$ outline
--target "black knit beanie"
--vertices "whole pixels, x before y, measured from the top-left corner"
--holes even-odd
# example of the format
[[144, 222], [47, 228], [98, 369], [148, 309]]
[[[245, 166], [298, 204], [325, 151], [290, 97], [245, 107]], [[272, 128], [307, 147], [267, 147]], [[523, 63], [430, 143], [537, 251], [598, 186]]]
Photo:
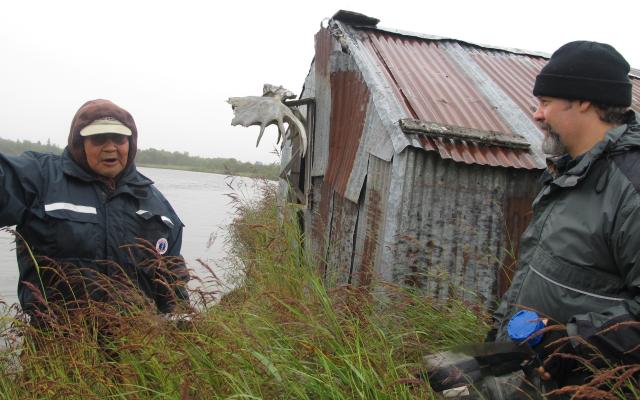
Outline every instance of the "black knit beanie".
[[555, 51], [536, 79], [533, 91], [534, 96], [546, 96], [574, 100], [585, 100], [604, 105], [626, 107], [630, 106], [632, 95], [632, 86], [628, 76], [630, 67], [626, 60], [610, 45], [596, 42], [584, 41], [576, 41], [565, 44]]

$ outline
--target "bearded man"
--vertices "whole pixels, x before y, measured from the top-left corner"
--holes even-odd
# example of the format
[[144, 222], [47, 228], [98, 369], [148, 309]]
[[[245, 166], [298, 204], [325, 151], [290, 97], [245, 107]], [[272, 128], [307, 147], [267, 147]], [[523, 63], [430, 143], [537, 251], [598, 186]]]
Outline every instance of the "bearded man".
[[[511, 317], [522, 308], [536, 311], [547, 324], [556, 326], [544, 334], [542, 342], [534, 347], [544, 365], [537, 371], [550, 388], [583, 384], [590, 376], [572, 356], [594, 361], [597, 366], [606, 367], [607, 363], [640, 364], [640, 128], [635, 113], [629, 110], [632, 94], [628, 63], [612, 46], [596, 42], [578, 41], [565, 44], [554, 53], [536, 78], [533, 93], [538, 99], [538, 106], [533, 116], [545, 132], [544, 151], [552, 156], [542, 180], [543, 188], [533, 203], [533, 218], [521, 240], [518, 267], [511, 284], [494, 316], [494, 328], [488, 336], [488, 340], [509, 341], [508, 325]], [[566, 358], [555, 353], [570, 354]]]

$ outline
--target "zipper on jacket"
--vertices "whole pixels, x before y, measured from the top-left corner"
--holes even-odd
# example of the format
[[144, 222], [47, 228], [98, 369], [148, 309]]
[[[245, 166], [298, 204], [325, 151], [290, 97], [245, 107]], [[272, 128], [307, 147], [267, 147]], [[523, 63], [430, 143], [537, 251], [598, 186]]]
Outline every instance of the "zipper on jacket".
[[109, 225], [108, 210], [108, 197], [106, 191], [102, 187], [98, 187], [98, 190], [101, 202], [103, 213], [104, 223], [103, 225], [104, 229], [103, 234], [104, 240], [103, 251], [104, 259], [109, 259], [108, 250], [108, 242], [109, 238], [108, 234], [109, 230], [108, 223]]

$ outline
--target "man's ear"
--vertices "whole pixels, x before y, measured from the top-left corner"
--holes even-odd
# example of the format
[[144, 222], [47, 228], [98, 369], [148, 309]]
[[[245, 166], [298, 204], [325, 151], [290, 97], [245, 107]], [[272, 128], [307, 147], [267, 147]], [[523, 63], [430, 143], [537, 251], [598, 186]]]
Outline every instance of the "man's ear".
[[592, 107], [593, 109], [593, 104], [589, 101], [585, 100], [580, 100], [579, 102], [578, 100], [579, 111], [583, 113], [588, 112]]

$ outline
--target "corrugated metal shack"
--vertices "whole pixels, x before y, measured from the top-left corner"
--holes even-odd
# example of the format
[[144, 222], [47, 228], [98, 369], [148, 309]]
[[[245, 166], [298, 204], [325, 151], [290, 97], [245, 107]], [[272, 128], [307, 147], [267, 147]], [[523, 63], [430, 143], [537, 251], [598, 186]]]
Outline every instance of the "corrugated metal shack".
[[[298, 201], [306, 205], [303, 221], [307, 247], [320, 262], [328, 284], [367, 284], [374, 274], [386, 280], [414, 286], [440, 298], [454, 296], [479, 299], [488, 305], [507, 288], [517, 252], [517, 243], [530, 218], [530, 203], [539, 189], [538, 178], [545, 163], [539, 147], [544, 137], [531, 116], [537, 100], [531, 94], [534, 78], [546, 61], [545, 55], [477, 45], [456, 40], [378, 28], [378, 20], [355, 13], [340, 11], [315, 35], [315, 55], [301, 97], [315, 99], [313, 104], [299, 108], [308, 117], [309, 147], [306, 158], [292, 157], [297, 149], [283, 148], [283, 160]], [[640, 79], [634, 78], [633, 109], [640, 110]]]

